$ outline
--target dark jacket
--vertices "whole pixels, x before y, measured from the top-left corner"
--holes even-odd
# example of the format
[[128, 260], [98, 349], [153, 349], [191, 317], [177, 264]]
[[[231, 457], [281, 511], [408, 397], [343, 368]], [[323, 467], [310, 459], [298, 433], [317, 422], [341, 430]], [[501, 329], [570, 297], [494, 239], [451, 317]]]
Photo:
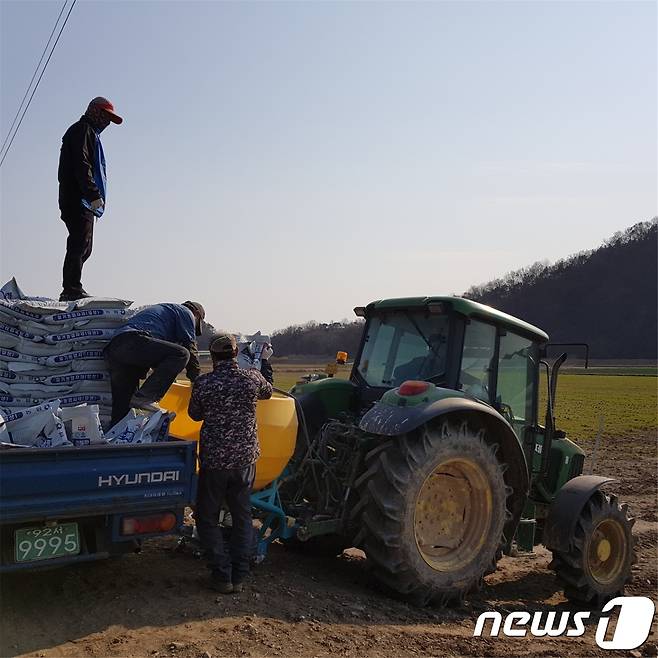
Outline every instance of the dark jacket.
[[263, 359], [261, 362], [261, 367], [260, 371], [263, 376], [268, 383], [272, 384], [274, 383], [273, 378], [273, 371], [272, 367], [267, 359]]
[[256, 369], [243, 370], [239, 368], [235, 359], [216, 362], [213, 372], [199, 376], [194, 383], [188, 408], [190, 419], [203, 421], [200, 436], [199, 458], [202, 468], [219, 469], [239, 469], [247, 467], [258, 459], [260, 452], [257, 435], [256, 410], [256, 401], [272, 397], [273, 388]]
[[95, 173], [99, 167], [97, 143], [99, 139], [92, 125], [86, 117], [82, 116], [80, 120], [69, 127], [63, 137], [58, 169], [59, 191], [59, 207], [63, 214], [77, 213], [82, 211], [82, 198], [90, 204], [104, 196], [95, 181]]

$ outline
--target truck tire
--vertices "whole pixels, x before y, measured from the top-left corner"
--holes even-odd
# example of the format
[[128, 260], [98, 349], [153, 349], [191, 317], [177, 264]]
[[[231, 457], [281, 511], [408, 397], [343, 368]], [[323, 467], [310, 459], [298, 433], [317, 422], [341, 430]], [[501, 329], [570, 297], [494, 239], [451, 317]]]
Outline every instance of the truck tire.
[[555, 572], [558, 580], [564, 588], [565, 596], [569, 599], [580, 604], [585, 603], [599, 607], [608, 600], [624, 593], [625, 585], [632, 580], [631, 566], [636, 560], [632, 528], [635, 521], [629, 514], [627, 505], [620, 505], [616, 496], [608, 496], [597, 490], [583, 508], [576, 524], [569, 551], [553, 551], [553, 560], [550, 566]]
[[506, 501], [511, 489], [505, 485], [503, 474], [506, 467], [496, 458], [497, 445], [487, 442], [485, 428], [454, 420], [424, 426], [409, 434], [386, 441], [366, 456], [366, 470], [356, 482], [359, 499], [352, 512], [352, 519], [358, 530], [353, 544], [365, 551], [375, 577], [397, 596], [416, 605], [439, 604], [461, 599], [470, 591], [479, 587], [484, 576], [493, 571], [504, 541], [503, 529], [507, 514]]

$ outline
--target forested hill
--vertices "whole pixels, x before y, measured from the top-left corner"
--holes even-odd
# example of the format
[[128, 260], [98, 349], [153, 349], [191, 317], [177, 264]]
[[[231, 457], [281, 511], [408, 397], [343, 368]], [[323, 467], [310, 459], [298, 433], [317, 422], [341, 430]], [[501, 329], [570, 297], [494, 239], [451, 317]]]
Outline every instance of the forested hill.
[[272, 336], [272, 343], [276, 356], [300, 355], [324, 358], [334, 356], [339, 351], [348, 351], [349, 358], [353, 358], [358, 347], [363, 326], [363, 321], [359, 320], [351, 321], [344, 320], [340, 322], [325, 323], [309, 322], [303, 325], [296, 325], [274, 332]]
[[[593, 358], [655, 359], [657, 355], [658, 218], [648, 222], [639, 223], [613, 236], [597, 249], [576, 254], [552, 264], [538, 263], [507, 274], [503, 277], [469, 289], [464, 296], [498, 308], [545, 329], [553, 342], [588, 342]], [[272, 338], [275, 354], [279, 356], [299, 355], [325, 358], [334, 355], [337, 350], [344, 350], [354, 357], [362, 330], [362, 320], [340, 322], [324, 323], [311, 322], [286, 328], [273, 333]]]
[[469, 289], [463, 296], [493, 306], [543, 328], [554, 342], [588, 342], [592, 358], [656, 358], [658, 329], [657, 315], [658, 281], [658, 217], [650, 221], [636, 224], [623, 232], [618, 232], [597, 249], [576, 254], [552, 264], [538, 263], [507, 274], [503, 277]]

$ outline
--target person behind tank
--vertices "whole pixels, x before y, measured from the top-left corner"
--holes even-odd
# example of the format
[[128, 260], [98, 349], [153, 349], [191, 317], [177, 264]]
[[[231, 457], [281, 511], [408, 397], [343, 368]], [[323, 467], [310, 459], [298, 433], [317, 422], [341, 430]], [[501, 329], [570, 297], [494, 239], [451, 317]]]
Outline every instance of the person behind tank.
[[[256, 462], [261, 452], [257, 438], [256, 405], [258, 400], [269, 399], [273, 392], [273, 385], [256, 368], [240, 369], [237, 362], [238, 346], [233, 334], [220, 334], [210, 344], [213, 372], [202, 375], [194, 382], [187, 412], [192, 420], [203, 421], [200, 433], [199, 452], [200, 465], [197, 501], [195, 515], [201, 545], [206, 552], [211, 575], [208, 585], [216, 591], [226, 594], [243, 590], [243, 582], [249, 571], [253, 534], [250, 497], [255, 475]], [[218, 519], [223, 503], [228, 506], [233, 521], [229, 552], [225, 551]]]

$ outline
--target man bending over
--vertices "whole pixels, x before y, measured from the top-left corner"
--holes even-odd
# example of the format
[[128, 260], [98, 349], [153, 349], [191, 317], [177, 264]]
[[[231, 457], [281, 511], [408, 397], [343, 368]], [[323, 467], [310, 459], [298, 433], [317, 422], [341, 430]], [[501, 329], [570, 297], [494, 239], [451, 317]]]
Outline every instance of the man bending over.
[[[112, 395], [112, 427], [124, 417], [131, 408], [155, 409], [154, 404], [163, 397], [180, 372], [185, 368], [189, 380], [194, 381], [200, 373], [196, 336], [201, 335], [201, 324], [206, 314], [200, 303], [188, 301], [183, 304], [163, 303], [147, 307], [132, 317], [127, 324], [120, 328], [105, 349], [105, 357], [110, 372]], [[138, 390], [139, 382], [145, 376], [150, 368], [153, 372]]]

